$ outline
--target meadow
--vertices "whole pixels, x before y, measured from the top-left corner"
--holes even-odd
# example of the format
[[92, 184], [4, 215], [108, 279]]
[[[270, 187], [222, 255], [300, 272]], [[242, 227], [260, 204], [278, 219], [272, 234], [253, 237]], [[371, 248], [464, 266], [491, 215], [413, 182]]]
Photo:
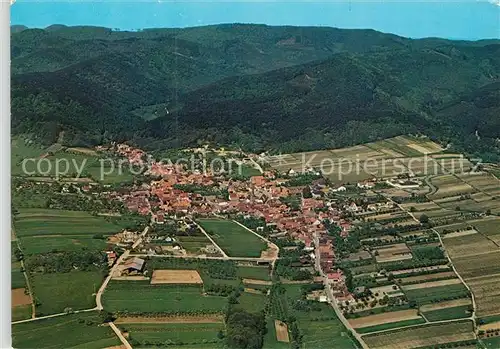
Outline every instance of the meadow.
[[138, 323], [136, 324], [132, 323], [130, 324], [119, 324], [120, 329], [129, 333], [129, 340], [133, 346], [149, 345], [147, 346], [155, 345], [162, 346], [168, 343], [181, 346], [197, 344], [204, 344], [212, 348], [222, 347], [222, 340], [217, 336], [219, 331], [224, 331], [224, 323]]
[[221, 219], [199, 219], [198, 222], [203, 228], [228, 255], [232, 257], [261, 257], [261, 252], [267, 248], [267, 244], [258, 237], [234, 222]]
[[157, 285], [150, 285], [148, 281], [117, 281], [111, 280], [103, 295], [103, 300], [104, 308], [108, 311], [118, 313], [163, 313], [167, 314], [178, 313], [218, 313], [223, 312], [228, 302], [227, 298], [216, 296], [207, 296], [203, 295], [201, 286], [179, 286]]
[[421, 348], [434, 346], [440, 344], [474, 339], [473, 327], [470, 321], [458, 322], [430, 325], [423, 325], [406, 329], [402, 329], [364, 336], [363, 338], [370, 348], [399, 349]]
[[267, 331], [265, 335], [264, 336], [264, 341], [262, 349], [290, 349], [290, 343], [280, 342], [277, 341], [276, 330], [274, 322], [274, 320], [268, 320], [266, 323], [266, 327]]
[[425, 288], [406, 290], [404, 292], [409, 300], [417, 302], [417, 304], [424, 304], [433, 302], [441, 300], [447, 298], [460, 298], [467, 297], [469, 293], [463, 284], [458, 284], [442, 286]]
[[241, 278], [251, 279], [264, 280], [271, 280], [268, 267], [256, 267], [242, 266], [238, 266], [237, 271], [237, 276]]
[[259, 312], [265, 309], [267, 298], [264, 294], [257, 294], [242, 292], [238, 298], [238, 304], [235, 304], [235, 308], [243, 309], [248, 312], [253, 313]]
[[463, 318], [471, 316], [471, 311], [470, 313], [471, 306], [467, 305], [465, 306], [451, 307], [438, 310], [435, 310], [427, 312], [423, 312], [423, 315], [430, 321], [440, 321], [454, 319]]
[[98, 272], [76, 271], [72, 271], [67, 273], [56, 273], [42, 274], [36, 273], [32, 274], [32, 285], [36, 303], [36, 312], [37, 316], [48, 315], [62, 312], [67, 308], [74, 310], [89, 309], [96, 306], [94, 293], [96, 293], [102, 283], [103, 277], [102, 273]]
[[87, 212], [81, 211], [56, 210], [50, 209], [20, 209], [18, 215], [16, 215], [15, 223], [16, 231], [18, 238], [29, 236], [58, 235], [82, 235], [91, 236], [95, 234], [113, 234], [122, 230], [122, 227], [118, 224], [108, 221], [103, 217], [94, 216]]
[[100, 326], [102, 321], [97, 312], [88, 312], [86, 313], [73, 314], [31, 322], [23, 323], [12, 326], [12, 335], [13, 347], [18, 348], [41, 348], [64, 349], [70, 348], [87, 349], [100, 349], [122, 344], [112, 330], [107, 326]]

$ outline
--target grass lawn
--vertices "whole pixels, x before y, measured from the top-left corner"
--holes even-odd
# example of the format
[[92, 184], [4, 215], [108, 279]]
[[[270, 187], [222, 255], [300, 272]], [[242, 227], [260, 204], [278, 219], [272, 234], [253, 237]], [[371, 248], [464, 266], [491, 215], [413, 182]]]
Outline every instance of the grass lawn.
[[470, 306], [466, 305], [464, 306], [452, 307], [423, 313], [426, 318], [430, 321], [435, 321], [446, 320], [469, 317], [471, 313], [467, 310], [469, 310]]
[[73, 271], [68, 273], [33, 274], [32, 277], [35, 300], [41, 304], [36, 306], [36, 310], [37, 316], [46, 315], [63, 312], [65, 308], [69, 307], [74, 310], [87, 309], [92, 308], [96, 306], [94, 293], [98, 290], [103, 280], [103, 275], [99, 272]]
[[100, 349], [111, 346], [119, 345], [120, 341], [108, 326], [99, 326], [101, 322], [97, 312], [74, 314], [14, 325], [12, 327], [13, 348], [24, 348], [79, 349]]
[[360, 328], [356, 328], [357, 333], [366, 333], [385, 330], [390, 329], [418, 324], [425, 323], [425, 320], [422, 318], [418, 319], [415, 319], [396, 322], [382, 324], [380, 325], [371, 326]]
[[239, 266], [238, 269], [237, 273], [238, 277], [243, 278], [251, 279], [266, 280], [271, 280], [268, 267], [243, 267]]
[[451, 297], [460, 298], [468, 298], [469, 293], [463, 284], [453, 284], [455, 285], [450, 285], [418, 289], [408, 290], [404, 292], [409, 300], [415, 300], [419, 304], [425, 304], [444, 299], [447, 299]]
[[[172, 344], [181, 345], [204, 344], [213, 343], [216, 347], [220, 346], [222, 341], [217, 336], [218, 332], [224, 329], [224, 323], [169, 323], [147, 324], [120, 324], [121, 329], [129, 332], [130, 340], [133, 346], [150, 344], [162, 346], [167, 342], [172, 342]], [[212, 348], [209, 344], [207, 347]]]
[[216, 296], [203, 296], [201, 287], [195, 286], [182, 286], [150, 285], [148, 281], [111, 281], [103, 295], [104, 308], [111, 312], [120, 312], [139, 313], [143, 312], [174, 313], [202, 312], [211, 313], [218, 313], [222, 312], [228, 303], [227, 298]]
[[260, 257], [262, 251], [267, 248], [267, 244], [258, 237], [232, 221], [219, 219], [200, 219], [198, 222], [216, 242], [229, 256], [238, 257]]

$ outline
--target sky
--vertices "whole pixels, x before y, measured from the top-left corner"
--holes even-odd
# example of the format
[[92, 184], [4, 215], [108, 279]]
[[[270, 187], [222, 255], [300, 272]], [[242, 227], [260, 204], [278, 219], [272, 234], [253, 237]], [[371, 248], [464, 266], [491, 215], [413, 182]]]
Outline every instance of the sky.
[[99, 1], [67, 0], [52, 1], [46, 0], [16, 0], [11, 9], [11, 24], [21, 24], [30, 27], [43, 28], [52, 24], [104, 26], [123, 30], [133, 30], [157, 27], [184, 27], [226, 23], [255, 23], [273, 25], [326, 26], [343, 28], [372, 29], [414, 38], [429, 37], [437, 37], [473, 40], [495, 38], [500, 39], [500, 0], [399, 0], [369, 0], [285, 1], [275, 0], [263, 1], [255, 0], [251, 1], [167, 0], [103, 0]]

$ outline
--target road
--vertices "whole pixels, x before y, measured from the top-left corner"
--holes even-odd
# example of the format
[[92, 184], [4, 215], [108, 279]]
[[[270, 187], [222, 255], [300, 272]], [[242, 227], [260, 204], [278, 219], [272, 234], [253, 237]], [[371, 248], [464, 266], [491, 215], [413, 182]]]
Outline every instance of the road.
[[11, 323], [12, 325], [17, 324], [23, 323], [36, 321], [46, 319], [62, 316], [72, 314], [74, 314], [86, 312], [97, 311], [97, 307], [94, 308], [81, 310], [79, 310], [70, 312], [66, 312], [48, 315], [46, 316], [38, 317], [24, 320], [16, 321]]
[[152, 255], [141, 253], [132, 253], [129, 257], [149, 257], [156, 258], [154, 257], [161, 258], [172, 258], [195, 259], [203, 259], [226, 260], [242, 261], [257, 262], [268, 262], [270, 263], [279, 258], [270, 258], [248, 257], [226, 257], [218, 256], [220, 257], [214, 256], [199, 256], [177, 255], [172, 255], [150, 254]]
[[323, 278], [323, 280], [327, 294], [328, 302], [334, 310], [337, 316], [348, 330], [352, 333], [357, 340], [359, 342], [363, 349], [369, 349], [368, 345], [364, 341], [359, 333], [357, 333], [341, 312], [334, 296], [328, 280], [327, 276], [323, 271], [321, 267], [320, 260], [319, 244], [319, 240], [318, 236], [314, 233], [315, 255], [315, 262], [316, 270], [320, 273]]
[[132, 349], [132, 347], [128, 341], [123, 335], [119, 329], [113, 322], [109, 322], [109, 325], [118, 337], [124, 346], [128, 349]]

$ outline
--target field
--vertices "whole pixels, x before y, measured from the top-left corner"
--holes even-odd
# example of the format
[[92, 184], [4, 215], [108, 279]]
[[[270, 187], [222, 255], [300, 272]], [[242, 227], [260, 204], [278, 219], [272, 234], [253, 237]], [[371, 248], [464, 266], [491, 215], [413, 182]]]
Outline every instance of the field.
[[265, 335], [264, 336], [264, 341], [263, 348], [261, 349], [290, 349], [290, 343], [280, 342], [277, 339], [277, 334], [274, 320], [268, 320], [266, 326], [267, 331]]
[[296, 317], [298, 326], [302, 337], [303, 348], [340, 348], [344, 349], [357, 348], [350, 336], [348, 331], [336, 315], [332, 307], [327, 304], [321, 303], [315, 303], [317, 307], [315, 311], [302, 311], [294, 309], [293, 305], [301, 297], [303, 285], [297, 284], [292, 285], [283, 285], [285, 292], [278, 297], [273, 298], [271, 306], [274, 312], [280, 312], [284, 311]]
[[468, 291], [463, 284], [458, 284], [425, 288], [414, 289], [408, 290], [403, 290], [409, 300], [413, 300], [417, 302], [417, 304], [425, 304], [441, 300], [444, 298], [455, 297], [460, 298], [467, 297]]
[[289, 338], [288, 328], [286, 324], [286, 323], [283, 322], [278, 320], [275, 320], [275, 324], [276, 338], [278, 342], [283, 342], [287, 343], [290, 341]]
[[251, 313], [260, 312], [258, 311], [264, 310], [267, 301], [267, 297], [263, 294], [251, 293], [243, 292], [238, 298], [238, 302], [235, 306], [235, 308], [239, 308]]
[[353, 318], [348, 320], [353, 328], [361, 328], [374, 326], [386, 323], [406, 321], [409, 320], [421, 319], [416, 309], [409, 309], [407, 310], [397, 311], [384, 313], [373, 315], [357, 318]]
[[55, 210], [49, 209], [19, 209], [20, 213], [16, 217], [15, 226], [18, 239], [29, 236], [42, 236], [67, 235], [72, 236], [81, 235], [90, 237], [94, 234], [113, 234], [123, 230], [120, 225], [109, 222], [102, 217], [96, 217], [86, 212], [80, 211]]
[[465, 305], [467, 306], [463, 306], [444, 308], [439, 310], [435, 310], [427, 312], [423, 312], [423, 315], [430, 321], [440, 321], [453, 319], [471, 317], [471, 312], [469, 311], [473, 308], [469, 305]]
[[206, 236], [202, 235], [203, 236], [180, 236], [179, 235], [178, 240], [182, 247], [189, 253], [200, 253], [200, 250], [212, 244], [208, 238]]
[[149, 345], [155, 345], [162, 346], [167, 343], [184, 347], [185, 346], [201, 344], [209, 345], [210, 348], [222, 348], [222, 340], [217, 337], [218, 332], [224, 330], [224, 324], [222, 323], [130, 323], [118, 325], [122, 331], [128, 332], [131, 344], [134, 346]]
[[231, 221], [219, 219], [200, 219], [198, 222], [224, 251], [230, 256], [235, 257], [260, 257], [262, 252], [267, 248], [267, 244], [258, 237], [239, 225]]
[[462, 341], [474, 339], [472, 324], [469, 320], [465, 322], [457, 322], [434, 325], [426, 325], [405, 329], [390, 331], [378, 334], [368, 335], [364, 336], [363, 338], [370, 348], [381, 349], [408, 349], [420, 347], [426, 347], [445, 343]]
[[151, 281], [151, 284], [202, 284], [203, 282], [199, 274], [196, 270], [154, 270]]
[[238, 277], [248, 279], [266, 280], [270, 280], [269, 270], [268, 267], [255, 267], [239, 266], [237, 272]]
[[62, 235], [60, 236], [35, 236], [23, 237], [21, 241], [23, 251], [27, 254], [40, 254], [58, 251], [75, 251], [84, 248], [95, 250], [104, 250], [107, 244], [104, 239], [95, 239], [91, 236], [79, 235]]
[[210, 296], [206, 296], [202, 294], [202, 288], [199, 286], [182, 286], [150, 285], [148, 281], [113, 281], [112, 279], [103, 295], [103, 300], [104, 308], [110, 312], [139, 313], [163, 313], [167, 314], [180, 313], [218, 313], [222, 312], [228, 302], [226, 297]]
[[418, 317], [413, 319], [394, 322], [383, 323], [378, 325], [369, 326], [356, 329], [357, 333], [364, 334], [375, 332], [399, 328], [403, 327], [416, 325], [425, 323], [425, 321], [422, 317]]
[[443, 150], [441, 146], [429, 140], [407, 136], [399, 136], [392, 138], [346, 148], [287, 154], [278, 156], [270, 156], [265, 159], [273, 168], [284, 171], [292, 169], [298, 172], [303, 171], [303, 165], [307, 163], [314, 168], [322, 170], [324, 175], [328, 177], [333, 183], [353, 183], [375, 177], [380, 178], [386, 178], [409, 172], [418, 173], [428, 172], [439, 173], [443, 171], [442, 167], [448, 167], [452, 160], [457, 163], [457, 159], [444, 160], [444, 166], [439, 165], [440, 161], [436, 161], [432, 159], [426, 159], [422, 156], [428, 154], [439, 153]]
[[18, 348], [43, 348], [64, 349], [68, 348], [95, 349], [100, 349], [121, 344], [112, 330], [107, 326], [99, 326], [102, 322], [97, 312], [89, 312], [87, 313], [74, 314], [14, 325], [12, 327], [12, 333], [13, 347]]
[[377, 263], [392, 262], [402, 260], [411, 259], [412, 255], [406, 244], [402, 243], [398, 244], [386, 246], [377, 249], [378, 254], [376, 257]]
[[37, 302], [36, 309], [37, 316], [45, 315], [63, 312], [67, 307], [75, 310], [95, 308], [95, 294], [102, 283], [103, 275], [98, 272], [73, 271], [68, 273], [32, 274], [34, 296]]

